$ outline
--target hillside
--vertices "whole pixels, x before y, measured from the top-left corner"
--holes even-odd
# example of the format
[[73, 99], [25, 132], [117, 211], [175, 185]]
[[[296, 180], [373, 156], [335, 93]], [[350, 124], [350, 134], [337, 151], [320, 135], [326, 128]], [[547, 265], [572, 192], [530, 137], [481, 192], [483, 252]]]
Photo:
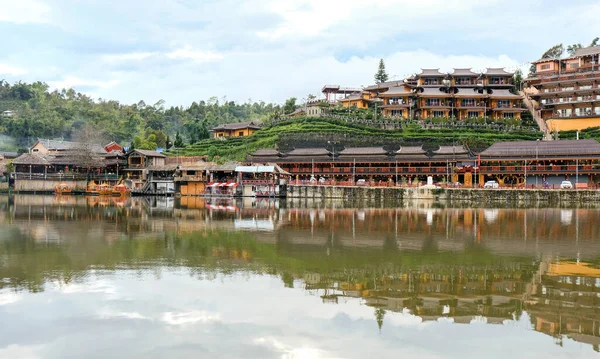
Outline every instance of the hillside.
[[334, 142], [334, 146], [365, 146], [372, 145], [393, 146], [413, 144], [424, 144], [425, 148], [433, 148], [438, 145], [458, 143], [465, 144], [475, 150], [482, 149], [497, 141], [524, 140], [535, 140], [541, 138], [542, 132], [531, 130], [500, 131], [496, 129], [476, 126], [471, 127], [432, 129], [425, 129], [415, 124], [405, 126], [401, 129], [395, 130], [388, 130], [327, 118], [301, 118], [286, 120], [267, 126], [248, 137], [204, 140], [188, 146], [168, 152], [171, 156], [181, 155], [190, 156], [207, 155], [219, 162], [236, 161], [244, 160], [249, 153], [261, 148], [279, 148], [283, 150], [299, 147], [318, 146], [325, 147], [329, 141]]
[[20, 82], [11, 84], [0, 79], [0, 112], [10, 111], [14, 114], [10, 116], [0, 116], [0, 150], [10, 150], [23, 149], [30, 145], [38, 138], [74, 140], [81, 139], [82, 133], [94, 133], [93, 140], [101, 142], [117, 141], [126, 145], [139, 136], [139, 148], [154, 149], [158, 147], [165, 147], [168, 135], [173, 138], [179, 132], [185, 143], [192, 143], [209, 137], [209, 129], [219, 124], [248, 121], [262, 121], [277, 115], [283, 110], [279, 105], [260, 102], [237, 103], [226, 99], [213, 97], [205, 101], [194, 102], [188, 107], [165, 107], [163, 100], [151, 105], [141, 101], [136, 104], [123, 104], [113, 100], [100, 99], [95, 100], [84, 94], [75, 92], [72, 88], [59, 91], [50, 91], [47, 84], [39, 82], [29, 84]]

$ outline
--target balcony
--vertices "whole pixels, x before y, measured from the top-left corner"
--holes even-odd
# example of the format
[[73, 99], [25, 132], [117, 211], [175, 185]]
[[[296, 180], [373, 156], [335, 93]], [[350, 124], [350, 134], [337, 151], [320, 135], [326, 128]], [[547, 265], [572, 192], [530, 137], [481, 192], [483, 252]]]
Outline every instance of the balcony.
[[204, 176], [200, 175], [183, 175], [181, 176], [177, 176], [173, 179], [176, 181], [184, 181], [201, 182], [205, 180]]
[[558, 112], [549, 117], [551, 118], [549, 119], [563, 119], [584, 118], [591, 118], [600, 117], [600, 108], [596, 108], [596, 110], [594, 111], [587, 111], [583, 113], [564, 113]]

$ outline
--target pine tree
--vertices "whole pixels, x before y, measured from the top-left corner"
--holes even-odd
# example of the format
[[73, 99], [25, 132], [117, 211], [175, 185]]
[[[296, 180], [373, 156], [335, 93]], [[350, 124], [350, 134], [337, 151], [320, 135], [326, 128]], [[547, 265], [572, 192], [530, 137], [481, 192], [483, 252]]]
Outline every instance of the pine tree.
[[179, 131], [176, 133], [174, 145], [177, 149], [178, 148], [184, 147], [184, 143], [182, 137], [180, 135]]
[[379, 66], [374, 78], [375, 78], [375, 82], [378, 84], [385, 82], [388, 80], [388, 75], [386, 71], [385, 66], [383, 59], [380, 59]]

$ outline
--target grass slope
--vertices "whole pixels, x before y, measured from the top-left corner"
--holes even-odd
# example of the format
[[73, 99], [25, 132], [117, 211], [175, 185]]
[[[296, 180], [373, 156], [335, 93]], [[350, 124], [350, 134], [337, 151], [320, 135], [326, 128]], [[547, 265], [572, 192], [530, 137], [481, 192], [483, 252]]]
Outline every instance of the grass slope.
[[262, 148], [272, 148], [280, 146], [284, 138], [287, 146], [294, 146], [294, 141], [300, 143], [312, 140], [330, 138], [356, 145], [371, 145], [375, 143], [420, 144], [444, 144], [461, 143], [466, 144], [473, 148], [484, 148], [495, 142], [501, 141], [530, 140], [541, 138], [542, 134], [536, 131], [523, 131], [501, 132], [487, 128], [445, 129], [438, 129], [434, 130], [424, 129], [417, 125], [409, 125], [400, 130], [389, 130], [337, 120], [321, 118], [302, 118], [283, 121], [273, 125], [267, 126], [248, 137], [204, 140], [176, 150], [169, 151], [167, 155], [197, 156], [206, 155], [220, 162], [244, 160], [248, 154]]

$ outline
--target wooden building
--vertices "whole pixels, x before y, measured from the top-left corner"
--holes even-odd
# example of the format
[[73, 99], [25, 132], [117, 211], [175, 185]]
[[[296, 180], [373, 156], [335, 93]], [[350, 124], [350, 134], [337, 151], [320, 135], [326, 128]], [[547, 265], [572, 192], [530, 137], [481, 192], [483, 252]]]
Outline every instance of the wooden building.
[[531, 99], [536, 110], [551, 130], [578, 130], [590, 127], [600, 126], [600, 59], [600, 45], [579, 49], [571, 56], [563, 59], [541, 59], [533, 62], [537, 71], [524, 80], [526, 94]]
[[218, 126], [212, 129], [214, 138], [235, 137], [242, 137], [249, 136], [255, 132], [255, 131], [260, 129], [259, 125], [253, 122], [244, 122], [240, 123], [223, 124]]
[[585, 187], [600, 182], [600, 143], [592, 139], [584, 140], [534, 141], [498, 142], [479, 154], [479, 183], [483, 183], [487, 180], [497, 180], [500, 184], [523, 185], [540, 187], [545, 183], [551, 186], [557, 186], [564, 180], [568, 180], [578, 187]]

